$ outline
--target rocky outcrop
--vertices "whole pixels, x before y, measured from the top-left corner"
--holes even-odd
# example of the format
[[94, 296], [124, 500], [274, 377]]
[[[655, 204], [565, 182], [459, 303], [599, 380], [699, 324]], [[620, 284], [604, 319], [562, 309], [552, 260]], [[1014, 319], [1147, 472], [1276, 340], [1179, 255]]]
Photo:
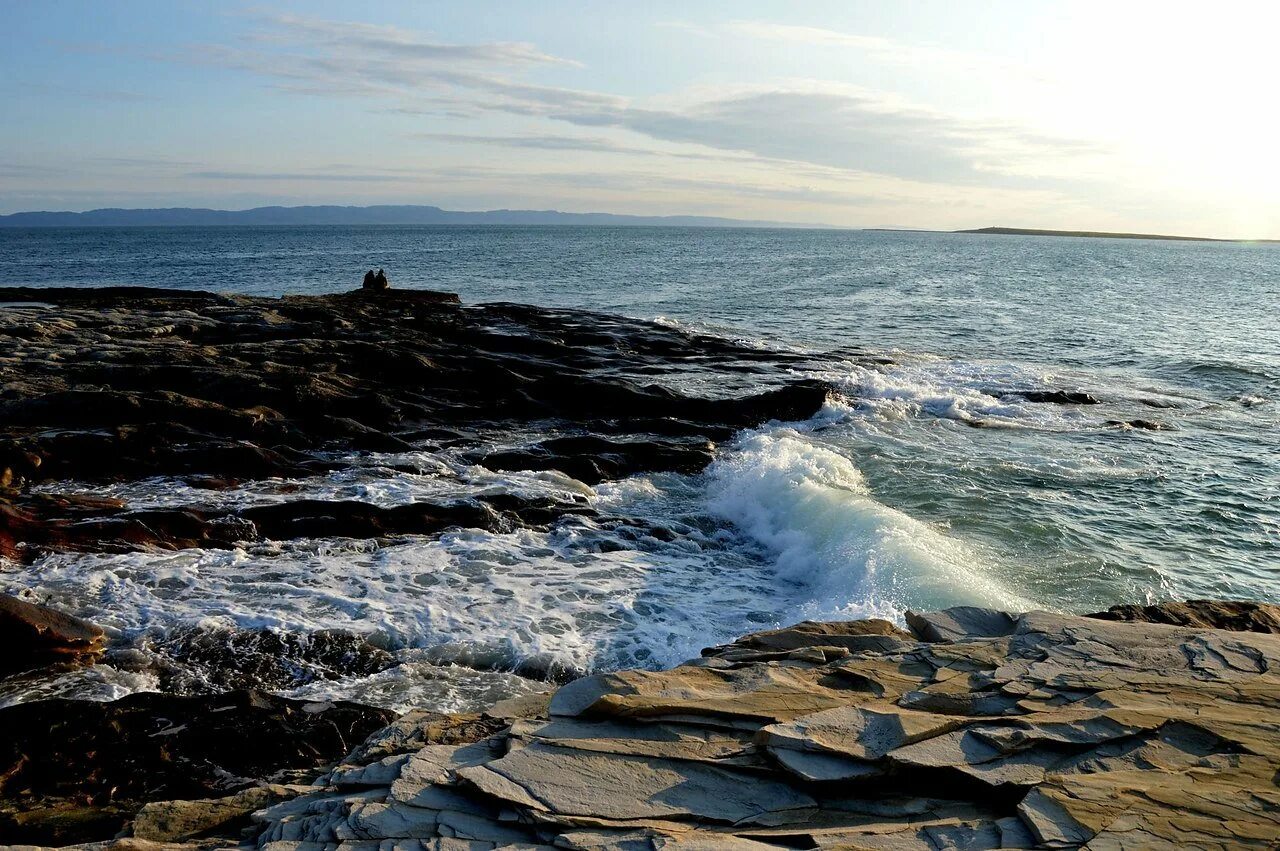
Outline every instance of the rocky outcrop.
[[1280, 605], [1243, 601], [1192, 600], [1183, 602], [1168, 602], [1152, 605], [1119, 605], [1102, 612], [1089, 615], [1089, 617], [1115, 621], [1137, 622], [1276, 634], [1280, 634]]
[[106, 640], [103, 630], [95, 625], [53, 609], [0, 593], [0, 662], [0, 676], [51, 665], [75, 665], [91, 661], [105, 649]]
[[[282, 851], [334, 848], [411, 848], [714, 849], [1163, 848], [1271, 848], [1280, 834], [1280, 636], [1033, 612], [1018, 616], [969, 608], [911, 616], [912, 634], [884, 622], [812, 623], [747, 637], [670, 671], [610, 673], [574, 681], [550, 697], [498, 706], [482, 720], [404, 719], [324, 777], [309, 793], [258, 812], [259, 847]], [[1207, 604], [1189, 604], [1207, 617]]]
[[[497, 529], [543, 524], [586, 508], [578, 503], [489, 499], [388, 508], [352, 502], [308, 503], [301, 500], [212, 514], [199, 504], [141, 512], [116, 499], [61, 493], [57, 482], [97, 483], [167, 476], [204, 490], [224, 489], [249, 479], [304, 478], [351, 466], [357, 453], [447, 449], [491, 469], [556, 470], [592, 483], [649, 471], [697, 472], [710, 460], [716, 442], [769, 419], [807, 419], [821, 407], [829, 390], [824, 383], [794, 377], [808, 359], [623, 317], [504, 304], [463, 307], [452, 294], [407, 290], [361, 290], [343, 295], [267, 298], [139, 288], [58, 289], [0, 288], [0, 471], [0, 557], [27, 562], [51, 551], [121, 551], [231, 546], [239, 542], [315, 535], [358, 537], [436, 533], [454, 526]], [[671, 389], [674, 380], [718, 389], [718, 394], [693, 394]], [[528, 443], [510, 445], [510, 435], [539, 435]]]
[[[133, 821], [135, 835], [150, 839], [182, 837], [227, 825], [248, 812], [296, 793], [288, 786], [311, 777], [394, 717], [391, 712], [343, 703], [304, 703], [255, 692], [235, 692], [216, 696], [186, 697], [141, 693], [107, 703], [64, 700], [43, 701], [0, 708], [0, 804], [0, 841], [55, 845], [110, 839]], [[149, 802], [168, 802], [146, 807], [139, 824], [134, 818]]]

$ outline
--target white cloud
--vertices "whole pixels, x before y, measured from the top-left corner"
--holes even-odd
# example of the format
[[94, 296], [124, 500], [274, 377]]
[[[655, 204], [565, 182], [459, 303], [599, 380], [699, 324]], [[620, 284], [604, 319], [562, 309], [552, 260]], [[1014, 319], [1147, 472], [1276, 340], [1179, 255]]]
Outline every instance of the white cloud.
[[[509, 71], [527, 72], [531, 67], [567, 63], [525, 44], [444, 45], [403, 29], [277, 15], [261, 21], [268, 28], [257, 33], [258, 48], [213, 46], [197, 54], [201, 61], [251, 71], [293, 91], [388, 100], [393, 110], [462, 117], [498, 112], [638, 134], [660, 142], [697, 146], [720, 153], [660, 151], [598, 138], [583, 140], [545, 134], [469, 139], [477, 144], [697, 158], [733, 156], [810, 164], [912, 180], [964, 184], [1025, 185], [1044, 176], [1068, 172], [1060, 164], [1090, 151], [1078, 140], [1047, 137], [1009, 123], [974, 121], [909, 104], [879, 93], [813, 80], [708, 93], [662, 108], [607, 93], [543, 85], [510, 76]], [[887, 40], [811, 28], [738, 22], [730, 26], [765, 37], [835, 42], [889, 53], [900, 48]]]
[[[785, 206], [800, 220], [840, 220], [833, 210], [886, 204], [927, 205], [933, 212], [971, 200], [974, 211], [986, 200], [1009, 208], [1056, 203], [1061, 207], [1103, 152], [1081, 140], [1044, 134], [1017, 123], [962, 116], [914, 103], [893, 94], [825, 80], [795, 79], [752, 85], [707, 85], [638, 97], [542, 83], [550, 71], [560, 80], [582, 66], [523, 42], [452, 43], [403, 28], [280, 15], [252, 17], [251, 32], [234, 43], [191, 46], [151, 58], [225, 68], [247, 73], [284, 92], [363, 101], [372, 113], [417, 117], [420, 133], [397, 126], [393, 135], [431, 142], [432, 168], [401, 171], [365, 166], [331, 170], [315, 163], [212, 163], [184, 177], [207, 186], [303, 187], [362, 183], [385, 193], [424, 192], [465, 183], [490, 197], [541, 187], [548, 199], [562, 191], [578, 198], [625, 198], [628, 203], [657, 205], [663, 192], [684, 210], [702, 202], [722, 205], [718, 212], [737, 216], [728, 199], [739, 198], [743, 215], [772, 218], [765, 204]], [[814, 28], [738, 21], [728, 25], [741, 36], [854, 49], [902, 62], [904, 46], [886, 39]], [[478, 149], [517, 148], [528, 153], [497, 171], [484, 168], [500, 159]], [[936, 63], [968, 63], [962, 54], [919, 47]]]
[[429, 40], [424, 34], [398, 27], [355, 22], [333, 21], [289, 14], [262, 15], [260, 19], [271, 26], [273, 31], [255, 34], [256, 39], [270, 43], [308, 43], [318, 46], [325, 46], [344, 54], [366, 52], [384, 57], [417, 62], [518, 66], [561, 65], [582, 67], [578, 61], [545, 54], [528, 42], [497, 42], [478, 44], [455, 44]]

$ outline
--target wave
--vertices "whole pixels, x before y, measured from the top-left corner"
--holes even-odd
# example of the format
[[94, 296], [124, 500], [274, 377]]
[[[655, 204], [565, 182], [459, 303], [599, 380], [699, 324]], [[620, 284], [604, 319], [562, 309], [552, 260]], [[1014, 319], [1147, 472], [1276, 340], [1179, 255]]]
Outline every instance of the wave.
[[952, 605], [969, 604], [1019, 611], [1030, 607], [1029, 602], [1007, 588], [986, 570], [990, 557], [926, 524], [876, 500], [860, 471], [845, 456], [813, 442], [796, 430], [784, 428], [749, 434], [708, 470], [708, 506], [715, 515], [734, 524], [773, 554], [776, 576], [799, 587], [798, 611], [806, 617], [883, 617], [899, 621], [905, 609], [932, 610]]
[[1054, 375], [1011, 364], [919, 359], [915, 362], [883, 366], [868, 366], [848, 362], [822, 375], [850, 404], [884, 419], [902, 419], [923, 416], [954, 420], [972, 425], [1026, 427], [1065, 430], [1097, 426], [1098, 419], [1072, 406], [1030, 403], [1017, 397], [1020, 392], [1055, 390]]

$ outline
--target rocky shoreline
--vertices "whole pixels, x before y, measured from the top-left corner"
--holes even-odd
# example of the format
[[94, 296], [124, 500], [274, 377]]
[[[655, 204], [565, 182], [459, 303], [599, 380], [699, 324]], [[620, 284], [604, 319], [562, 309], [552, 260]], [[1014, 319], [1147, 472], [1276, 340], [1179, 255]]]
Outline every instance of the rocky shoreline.
[[[268, 298], [137, 288], [58, 289], [0, 288], [0, 382], [0, 556], [27, 562], [48, 551], [122, 552], [144, 548], [226, 547], [247, 539], [283, 540], [321, 532], [362, 537], [433, 533], [457, 525], [491, 529], [545, 524], [576, 507], [507, 497], [438, 504], [419, 503], [393, 510], [358, 502], [300, 500], [213, 515], [198, 508], [137, 511], [114, 499], [48, 488], [51, 482], [100, 483], [169, 475], [195, 488], [217, 490], [253, 479], [299, 477], [341, 470], [350, 451], [405, 451], [424, 445], [460, 447], [489, 469], [555, 469], [588, 484], [641, 472], [700, 470], [710, 459], [716, 442], [769, 419], [805, 419], [817, 412], [829, 392], [823, 384], [790, 375], [806, 358], [612, 316], [502, 304], [463, 307], [455, 295], [425, 291], [358, 291], [344, 295]], [[486, 436], [549, 421], [571, 424], [564, 434], [519, 445], [493, 446]], [[694, 395], [654, 383], [654, 376], [711, 382], [723, 395]]]
[[[449, 293], [389, 290], [268, 298], [128, 287], [101, 288], [0, 288], [0, 561], [24, 566], [52, 554], [205, 551], [323, 538], [392, 542], [461, 528], [505, 532], [575, 521], [636, 536], [670, 536], [639, 518], [601, 515], [568, 487], [548, 496], [487, 489], [394, 505], [298, 493], [304, 483], [367, 469], [370, 452], [409, 460], [380, 462], [386, 473], [446, 477], [439, 469], [415, 467], [414, 453], [441, 452], [492, 471], [546, 471], [580, 487], [639, 473], [700, 471], [712, 458], [716, 443], [765, 420], [810, 418], [823, 404], [829, 390], [820, 382], [796, 377], [808, 358], [622, 317], [508, 304], [465, 306]], [[148, 641], [144, 672], [177, 693], [299, 686], [317, 679], [368, 674], [392, 665], [386, 653], [357, 635], [330, 630], [293, 641], [270, 631], [194, 629]], [[140, 506], [108, 493], [110, 487], [140, 482], [191, 495], [186, 503]], [[263, 498], [221, 505], [219, 495], [248, 488], [264, 482]], [[572, 674], [534, 666], [521, 672], [542, 678]], [[138, 654], [117, 653], [112, 663], [134, 670]]]
[[93, 708], [34, 704], [0, 711], [5, 728], [41, 729], [3, 757], [0, 778], [9, 842], [44, 842], [124, 826], [123, 838], [74, 846], [82, 849], [253, 848], [287, 851], [402, 849], [746, 849], [1274, 848], [1280, 829], [1280, 608], [1265, 604], [1200, 602], [1121, 608], [1087, 617], [960, 608], [908, 617], [910, 632], [880, 620], [814, 623], [749, 635], [669, 671], [626, 671], [578, 679], [555, 692], [512, 699], [472, 716], [411, 712], [373, 733], [312, 782], [304, 776], [345, 738], [378, 723], [357, 707], [328, 704], [302, 706], [252, 693], [201, 699], [141, 695]]
[[[1207, 602], [1119, 608], [1089, 617], [963, 609], [911, 616], [908, 631], [881, 620], [807, 624], [744, 636], [678, 668], [592, 675], [528, 662], [465, 661], [517, 669], [527, 694], [469, 714], [397, 713], [344, 700], [292, 700], [270, 693], [392, 670], [399, 660], [369, 635], [338, 629], [305, 633], [194, 624], [136, 640], [52, 609], [30, 592], [0, 600], [0, 843], [47, 846], [320, 849], [721, 848], [1272, 847], [1278, 823], [1280, 610], [1268, 605]], [[634, 516], [613, 516], [569, 488], [524, 493], [480, 487], [399, 504], [307, 491], [305, 484], [360, 469], [377, 452], [399, 473], [451, 475], [414, 466], [415, 451], [442, 451], [491, 471], [540, 471], [582, 487], [638, 474], [700, 472], [723, 440], [763, 422], [810, 419], [829, 397], [811, 357], [621, 317], [507, 304], [464, 306], [452, 294], [387, 290], [273, 299], [139, 288], [0, 290], [0, 567], [15, 574], [61, 554], [214, 552], [332, 537], [385, 545], [466, 528], [505, 532], [591, 525], [629, 539], [676, 540], [681, 533]], [[109, 669], [146, 674], [149, 688], [109, 702], [38, 698], [61, 674]], [[1033, 404], [1094, 404], [1084, 391], [1004, 388]], [[156, 483], [168, 498], [142, 506], [118, 495], [140, 482]], [[878, 356], [850, 348], [840, 358], [880, 364]], [[5, 705], [6, 688], [37, 696]]]

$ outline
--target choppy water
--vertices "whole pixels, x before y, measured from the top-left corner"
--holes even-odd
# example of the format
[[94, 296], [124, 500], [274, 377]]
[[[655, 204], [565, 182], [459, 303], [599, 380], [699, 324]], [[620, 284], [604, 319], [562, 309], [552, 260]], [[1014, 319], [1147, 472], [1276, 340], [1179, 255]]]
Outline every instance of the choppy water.
[[[313, 683], [304, 693], [458, 709], [527, 687], [518, 677], [441, 666], [588, 668], [671, 664], [741, 632], [804, 618], [884, 614], [960, 603], [1083, 610], [1171, 597], [1280, 598], [1280, 246], [875, 232], [569, 228], [291, 228], [0, 230], [0, 284], [140, 284], [268, 294], [335, 291], [356, 286], [365, 267], [385, 266], [394, 286], [455, 290], [467, 301], [505, 300], [602, 310], [685, 325], [767, 345], [827, 352], [819, 373], [842, 392], [814, 421], [772, 425], [739, 436], [703, 475], [641, 477], [591, 488], [555, 474], [494, 474], [439, 451], [416, 454], [417, 475], [390, 470], [396, 458], [369, 456], [360, 472], [289, 484], [292, 491], [394, 504], [432, 496], [512, 490], [576, 495], [617, 516], [642, 518], [674, 536], [574, 520], [546, 533], [495, 534], [469, 530], [379, 549], [368, 542], [308, 541], [250, 549], [119, 556], [58, 556], [0, 574], [5, 590], [32, 589], [135, 642], [193, 622], [306, 631], [332, 627], [375, 631], [407, 661], [400, 669], [360, 681]], [[210, 496], [156, 480], [113, 487], [137, 506], [280, 499], [280, 482]], [[103, 666], [39, 688], [104, 698], [155, 685], [143, 675]], [[1083, 389], [1102, 401], [1097, 406], [1032, 403], [1007, 394], [1018, 390]], [[872, 367], [844, 355], [854, 346], [881, 351], [895, 363]], [[1159, 423], [1157, 431], [1112, 425], [1134, 419]]]

